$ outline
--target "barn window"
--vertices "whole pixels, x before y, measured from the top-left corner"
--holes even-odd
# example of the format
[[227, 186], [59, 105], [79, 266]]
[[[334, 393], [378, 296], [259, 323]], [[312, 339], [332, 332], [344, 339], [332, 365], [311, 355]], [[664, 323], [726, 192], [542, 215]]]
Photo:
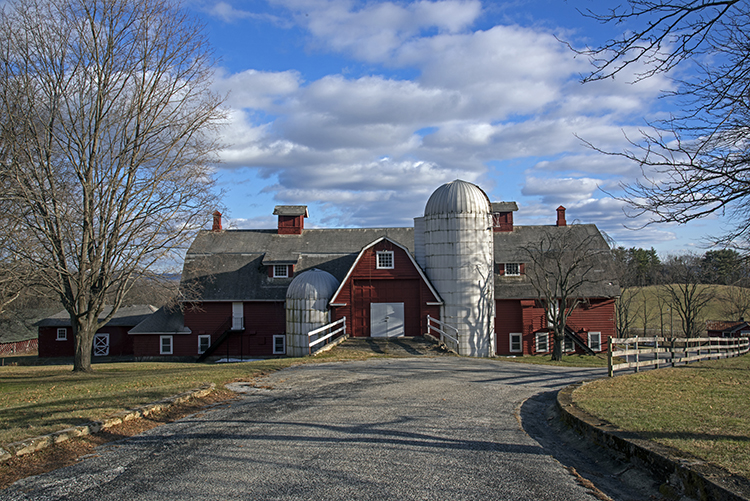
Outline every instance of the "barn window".
[[594, 351], [601, 351], [601, 332], [588, 332], [588, 346]]
[[510, 352], [522, 352], [522, 333], [510, 333]]
[[198, 354], [202, 354], [206, 351], [207, 351], [210, 346], [211, 342], [211, 336], [209, 335], [199, 335], [198, 338]]
[[564, 351], [568, 353], [571, 352], [575, 351], [574, 341], [571, 337], [566, 335], [564, 339]]
[[273, 335], [273, 354], [285, 354], [285, 343], [286, 335]]
[[161, 335], [160, 338], [160, 354], [165, 355], [171, 355], [173, 352], [173, 336], [169, 335]]
[[536, 334], [535, 338], [536, 352], [539, 353], [544, 353], [549, 352], [549, 333], [545, 332], [541, 332]]
[[505, 263], [504, 275], [507, 276], [520, 276], [520, 264], [518, 263]]
[[274, 265], [273, 268], [273, 277], [276, 278], [288, 278], [288, 266], [286, 265]]
[[377, 269], [394, 269], [394, 255], [393, 251], [377, 251]]
[[65, 328], [59, 328], [58, 327], [57, 332], [56, 340], [61, 341], [66, 341], [67, 339], [67, 329]]

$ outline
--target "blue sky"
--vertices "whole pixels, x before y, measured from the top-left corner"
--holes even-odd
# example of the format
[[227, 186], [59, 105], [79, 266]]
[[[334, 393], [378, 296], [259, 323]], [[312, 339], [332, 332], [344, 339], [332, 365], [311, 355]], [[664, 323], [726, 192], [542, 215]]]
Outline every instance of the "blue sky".
[[619, 182], [631, 183], [641, 174], [637, 165], [592, 151], [579, 138], [611, 152], [627, 148], [626, 134], [635, 138], [647, 120], [665, 116], [669, 103], [657, 97], [673, 84], [663, 75], [633, 85], [626, 74], [610, 81], [581, 85], [579, 76], [590, 69], [587, 59], [572, 52], [557, 39], [564, 39], [579, 47], [600, 42], [622, 27], [601, 26], [579, 14], [577, 9], [606, 8], [606, 2], [541, 0], [494, 2], [473, 0], [364, 2], [349, 0], [230, 0], [215, 2], [194, 0], [186, 4], [205, 21], [207, 34], [221, 62], [215, 77], [215, 90], [228, 96], [229, 119], [221, 137], [225, 145], [216, 174], [224, 195], [229, 228], [274, 228], [273, 206], [280, 204], [307, 204], [311, 213], [305, 227], [412, 226], [412, 217], [421, 216], [429, 195], [441, 184], [459, 178], [479, 184], [494, 201], [518, 201], [515, 224], [553, 224], [557, 205], [565, 205], [569, 222], [595, 223], [623, 246], [655, 247], [662, 255], [689, 250], [703, 252], [702, 238], [719, 228], [720, 220], [704, 220], [685, 227], [654, 225], [635, 231], [645, 220], [630, 220], [622, 213], [623, 204], [604, 193], [621, 194]]

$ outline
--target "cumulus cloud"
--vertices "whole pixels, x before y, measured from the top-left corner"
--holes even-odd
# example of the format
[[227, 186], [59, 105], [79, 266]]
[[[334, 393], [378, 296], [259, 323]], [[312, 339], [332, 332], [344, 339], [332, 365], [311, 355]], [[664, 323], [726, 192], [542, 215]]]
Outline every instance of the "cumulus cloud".
[[[588, 69], [588, 62], [574, 56], [549, 30], [501, 24], [484, 29], [473, 28], [485, 13], [479, 0], [356, 3], [344, 0], [273, 0], [274, 7], [285, 10], [306, 33], [309, 51], [331, 51], [351, 60], [371, 65], [365, 74], [351, 76], [340, 71], [308, 79], [301, 70], [273, 71], [254, 69], [218, 75], [216, 89], [229, 95], [230, 123], [223, 138], [228, 145], [222, 153], [225, 168], [251, 167], [273, 181], [263, 189], [281, 203], [319, 204], [322, 214], [317, 221], [344, 226], [410, 225], [412, 217], [419, 216], [430, 193], [440, 184], [458, 178], [491, 184], [487, 165], [501, 165], [504, 172], [519, 179], [521, 201], [530, 218], [542, 216], [535, 211], [562, 204], [576, 208], [580, 218], [612, 227], [622, 219], [621, 207], [596, 187], [617, 188], [617, 181], [635, 177], [637, 166], [618, 158], [594, 154], [579, 138], [615, 152], [627, 145], [624, 133], [637, 135], [639, 118], [665, 84], [654, 78], [634, 86], [614, 81], [585, 85], [578, 84], [578, 75]], [[214, 5], [213, 15], [238, 20], [247, 14], [224, 2]]]

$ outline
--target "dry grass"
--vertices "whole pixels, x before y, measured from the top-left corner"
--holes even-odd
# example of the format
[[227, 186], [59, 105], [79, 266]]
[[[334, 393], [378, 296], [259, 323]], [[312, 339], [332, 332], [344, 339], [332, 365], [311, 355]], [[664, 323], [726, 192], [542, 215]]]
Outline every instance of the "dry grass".
[[203, 398], [194, 400], [171, 408], [163, 412], [153, 414], [141, 419], [128, 421], [95, 434], [65, 441], [32, 454], [13, 458], [0, 464], [0, 489], [6, 488], [17, 480], [42, 473], [73, 464], [82, 456], [95, 453], [95, 447], [106, 443], [135, 435], [155, 427], [189, 415], [207, 406], [232, 399], [235, 395], [227, 390], [217, 390]]
[[373, 352], [334, 350], [314, 358], [285, 358], [241, 363], [209, 365], [190, 363], [118, 363], [94, 365], [94, 372], [88, 374], [72, 373], [72, 366], [0, 366], [0, 444], [5, 444], [98, 420], [115, 412], [153, 402], [199, 386], [204, 383], [214, 383], [219, 387], [230, 381], [245, 380], [296, 364], [361, 359], [376, 356]]
[[644, 437], [683, 450], [735, 473], [750, 478], [750, 361], [750, 355], [735, 358], [702, 362], [682, 367], [662, 369], [601, 380], [585, 385], [573, 393], [574, 402], [588, 412], [612, 423], [622, 429], [637, 432]]

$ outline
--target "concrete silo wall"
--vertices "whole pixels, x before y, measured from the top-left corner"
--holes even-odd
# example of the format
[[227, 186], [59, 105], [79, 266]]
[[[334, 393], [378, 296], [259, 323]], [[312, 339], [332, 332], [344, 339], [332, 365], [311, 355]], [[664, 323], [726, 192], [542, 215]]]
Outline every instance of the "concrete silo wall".
[[494, 303], [493, 248], [491, 214], [471, 212], [425, 215], [424, 220], [424, 241], [426, 273], [444, 301], [443, 321], [459, 330], [459, 354], [485, 357], [494, 355]]
[[330, 323], [330, 313], [328, 309], [328, 303], [339, 285], [338, 280], [330, 274], [322, 270], [312, 269], [297, 275], [291, 283], [286, 294], [286, 331], [287, 355], [295, 357], [309, 355], [309, 332]]
[[309, 343], [308, 333], [312, 330], [316, 329], [330, 323], [330, 313], [327, 308], [328, 299], [311, 299], [307, 298], [299, 299], [295, 299], [287, 298], [286, 303], [287, 354], [294, 357], [309, 355]]

